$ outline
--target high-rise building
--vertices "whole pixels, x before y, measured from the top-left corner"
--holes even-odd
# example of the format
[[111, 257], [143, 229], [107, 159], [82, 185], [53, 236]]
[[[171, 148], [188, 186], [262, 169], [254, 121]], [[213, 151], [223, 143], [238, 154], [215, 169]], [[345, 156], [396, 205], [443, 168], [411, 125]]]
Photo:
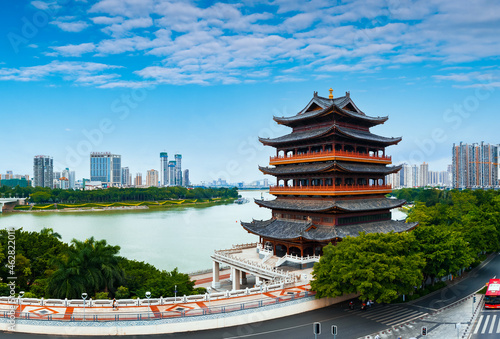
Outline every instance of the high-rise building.
[[139, 187], [142, 186], [142, 173], [136, 173], [136, 176], [134, 180], [134, 185], [135, 187]]
[[418, 186], [420, 186], [424, 187], [428, 185], [429, 185], [429, 171], [428, 164], [424, 162], [424, 163], [420, 165], [420, 181]]
[[161, 186], [168, 186], [169, 184], [168, 160], [168, 153], [166, 152], [161, 152], [160, 155], [160, 174], [159, 172], [160, 178]]
[[181, 163], [182, 155], [180, 154], [175, 154], [175, 160], [176, 164], [175, 169], [175, 186], [181, 186], [183, 185], [182, 180], [182, 168]]
[[154, 187], [158, 186], [159, 177], [158, 173], [159, 172], [153, 169], [152, 169], [147, 171], [146, 180], [146, 186], [149, 187]]
[[130, 174], [129, 167], [122, 167], [121, 178], [121, 184], [123, 187], [127, 187], [131, 185], [130, 178]]
[[9, 171], [11, 170], [7, 171], [6, 172], [5, 179], [12, 179], [14, 178], [13, 174], [13, 171]]
[[74, 189], [75, 187], [75, 171], [70, 171], [69, 168], [66, 168], [62, 173], [62, 177], [67, 178], [68, 180], [67, 182], [69, 190], [70, 189]]
[[190, 185], [189, 174], [189, 169], [185, 169], [187, 170], [184, 170], [183, 179], [183, 184], [186, 188], [187, 187]]
[[475, 143], [470, 145], [461, 143], [457, 146], [453, 143], [452, 156], [452, 184], [454, 188], [489, 188], [499, 186], [498, 175], [499, 170], [498, 166], [499, 153], [500, 145], [492, 145], [482, 142], [479, 144]]
[[110, 186], [121, 186], [121, 155], [115, 155], [108, 152], [92, 152], [90, 156], [90, 171], [91, 181], [100, 181]]
[[34, 174], [33, 176], [34, 182], [34, 186], [48, 187], [51, 188], [53, 187], [53, 180], [54, 176], [53, 169], [53, 161], [52, 157], [42, 155], [38, 155], [34, 157], [34, 163], [33, 170]]
[[170, 178], [169, 185], [172, 186], [176, 186], [175, 178], [176, 178], [175, 172], [176, 168], [176, 161], [169, 161], [168, 164], [169, 180]]

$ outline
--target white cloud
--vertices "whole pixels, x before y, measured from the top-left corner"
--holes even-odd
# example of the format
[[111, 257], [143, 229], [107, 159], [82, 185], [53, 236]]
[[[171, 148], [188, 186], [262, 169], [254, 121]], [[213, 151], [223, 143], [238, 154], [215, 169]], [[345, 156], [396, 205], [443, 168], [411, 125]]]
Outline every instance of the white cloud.
[[99, 17], [94, 17], [90, 19], [96, 24], [101, 25], [110, 25], [119, 23], [123, 22], [124, 19], [123, 18], [118, 16], [116, 17], [98, 16]]
[[60, 55], [65, 56], [80, 56], [83, 54], [87, 53], [92, 52], [95, 50], [96, 46], [92, 43], [81, 43], [83, 44], [75, 45], [71, 45], [52, 47], [51, 48], [58, 52]]
[[29, 81], [39, 81], [48, 77], [55, 76], [59, 76], [67, 80], [74, 81], [84, 76], [94, 75], [97, 73], [112, 69], [120, 68], [120, 66], [108, 65], [100, 63], [86, 62], [70, 62], [52, 61], [50, 64], [16, 68], [0, 68], [0, 80]]
[[57, 26], [62, 30], [68, 32], [80, 32], [89, 27], [89, 25], [86, 21], [78, 20], [74, 21], [76, 17], [69, 16], [67, 17], [60, 17], [50, 23]]

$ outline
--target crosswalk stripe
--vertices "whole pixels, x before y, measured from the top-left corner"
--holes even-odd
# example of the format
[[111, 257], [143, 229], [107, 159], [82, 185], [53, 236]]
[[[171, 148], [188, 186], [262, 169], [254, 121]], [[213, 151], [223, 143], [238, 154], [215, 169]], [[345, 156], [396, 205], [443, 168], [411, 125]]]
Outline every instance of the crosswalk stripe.
[[390, 316], [387, 316], [377, 319], [377, 321], [388, 321], [395, 318], [398, 318], [406, 316], [410, 314], [417, 314], [421, 312], [410, 310], [406, 310], [408, 311], [399, 312], [395, 314], [391, 314]]
[[497, 315], [493, 315], [489, 331], [488, 333], [491, 333], [489, 334], [493, 333], [493, 331]]
[[421, 316], [427, 315], [427, 313], [425, 313], [417, 312], [416, 314], [408, 315], [407, 317], [401, 318], [393, 322], [387, 323], [386, 324], [390, 326], [391, 326], [395, 325], [399, 323], [403, 323]]
[[392, 309], [381, 311], [374, 310], [373, 314], [371, 311], [370, 314], [366, 317], [368, 318], [389, 314], [391, 314], [395, 312], [395, 311], [398, 312], [399, 310], [399, 308], [396, 308]]
[[486, 319], [483, 325], [483, 327], [481, 331], [481, 334], [484, 334], [485, 332], [489, 321], [490, 315], [487, 315]]
[[385, 313], [384, 314], [374, 313], [367, 315], [366, 318], [373, 320], [379, 320], [392, 317], [395, 314], [400, 314], [398, 313], [402, 311], [396, 310], [398, 311]]
[[500, 333], [500, 320], [498, 323], [498, 327], [497, 328], [496, 333]]
[[479, 330], [481, 324], [484, 316], [482, 315], [481, 315], [474, 331], [474, 334], [477, 334]]

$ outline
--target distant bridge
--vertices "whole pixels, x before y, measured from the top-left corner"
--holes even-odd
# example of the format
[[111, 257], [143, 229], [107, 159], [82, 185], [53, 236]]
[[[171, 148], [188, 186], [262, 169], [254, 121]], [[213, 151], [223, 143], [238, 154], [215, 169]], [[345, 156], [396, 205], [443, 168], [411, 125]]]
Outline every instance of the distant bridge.
[[5, 209], [5, 211], [9, 211], [13, 210], [14, 207], [19, 204], [24, 204], [24, 202], [26, 198], [0, 198], [0, 213], [2, 213]]

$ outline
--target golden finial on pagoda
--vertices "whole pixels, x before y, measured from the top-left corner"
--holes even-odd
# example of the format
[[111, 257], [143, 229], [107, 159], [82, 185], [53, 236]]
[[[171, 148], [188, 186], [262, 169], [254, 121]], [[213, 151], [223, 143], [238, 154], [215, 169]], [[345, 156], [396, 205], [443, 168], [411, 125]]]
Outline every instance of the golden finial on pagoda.
[[329, 99], [333, 99], [333, 90], [331, 87], [329, 90], [330, 94], [329, 95]]

